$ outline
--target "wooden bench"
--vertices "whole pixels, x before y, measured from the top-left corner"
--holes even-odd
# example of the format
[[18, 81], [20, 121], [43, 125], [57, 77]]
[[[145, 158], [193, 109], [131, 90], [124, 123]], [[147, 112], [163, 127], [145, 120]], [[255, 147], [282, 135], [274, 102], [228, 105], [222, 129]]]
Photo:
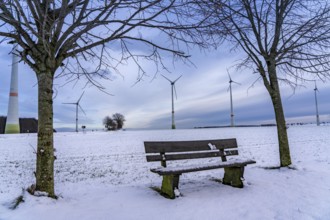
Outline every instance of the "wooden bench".
[[[161, 193], [167, 197], [174, 199], [175, 197], [175, 192], [179, 187], [179, 178], [182, 173], [194, 172], [213, 169], [224, 168], [225, 173], [222, 182], [224, 184], [242, 188], [243, 184], [242, 180], [244, 172], [244, 168], [246, 165], [256, 163], [256, 161], [244, 159], [233, 159], [227, 161], [227, 156], [237, 156], [238, 154], [236, 139], [222, 139], [218, 140], [209, 140], [185, 141], [148, 142], [150, 141], [144, 142], [147, 162], [161, 162], [161, 167], [151, 169], [151, 171], [164, 177], [163, 178], [161, 189]], [[211, 157], [219, 157], [219, 160], [211, 163], [200, 163], [196, 165], [181, 165], [173, 167], [167, 167], [167, 161], [180, 160], [185, 160], [207, 158]]]

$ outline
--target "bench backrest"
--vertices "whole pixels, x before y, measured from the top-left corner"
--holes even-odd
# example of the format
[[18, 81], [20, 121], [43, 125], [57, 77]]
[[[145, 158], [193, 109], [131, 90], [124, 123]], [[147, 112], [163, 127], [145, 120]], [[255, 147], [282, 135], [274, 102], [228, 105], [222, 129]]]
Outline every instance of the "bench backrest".
[[165, 141], [149, 142], [151, 141], [144, 142], [145, 150], [146, 154], [147, 154], [146, 158], [148, 162], [161, 161], [162, 166], [166, 167], [166, 161], [174, 160], [195, 159], [213, 157], [221, 157], [222, 161], [227, 161], [226, 156], [231, 156], [238, 155], [237, 144], [236, 139], [234, 138], [232, 139], [204, 140], [188, 141]]

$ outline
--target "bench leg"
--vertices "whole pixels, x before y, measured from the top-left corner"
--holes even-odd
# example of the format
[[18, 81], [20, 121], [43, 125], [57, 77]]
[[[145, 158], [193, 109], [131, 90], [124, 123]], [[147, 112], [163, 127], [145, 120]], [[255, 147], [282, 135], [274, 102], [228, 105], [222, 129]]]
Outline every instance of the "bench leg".
[[224, 183], [222, 184], [230, 185], [234, 187], [241, 188], [243, 188], [243, 183], [241, 179], [242, 176], [243, 178], [244, 171], [244, 167], [226, 167], [224, 168], [225, 172], [224, 177], [222, 182]]
[[164, 175], [163, 178], [161, 190], [162, 194], [164, 194], [170, 198], [173, 199], [175, 198], [175, 194], [174, 191], [176, 187], [178, 190], [179, 180], [179, 176], [181, 175], [177, 174], [179, 175]]

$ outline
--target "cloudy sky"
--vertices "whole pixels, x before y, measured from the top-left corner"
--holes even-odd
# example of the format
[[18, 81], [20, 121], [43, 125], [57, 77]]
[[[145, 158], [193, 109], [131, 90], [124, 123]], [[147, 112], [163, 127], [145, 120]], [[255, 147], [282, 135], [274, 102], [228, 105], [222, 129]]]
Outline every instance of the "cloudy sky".
[[[121, 75], [113, 73], [110, 80], [99, 81], [112, 96], [105, 93], [92, 86], [87, 85], [84, 79], [77, 82], [66, 83], [64, 78], [55, 80], [55, 86], [56, 96], [54, 100], [54, 128], [75, 128], [75, 106], [61, 104], [65, 102], [76, 102], [84, 90], [85, 92], [80, 103], [86, 114], [79, 112], [79, 127], [84, 124], [88, 128], [99, 129], [103, 127], [102, 120], [105, 116], [110, 116], [115, 113], [122, 113], [127, 119], [124, 127], [135, 129], [143, 128], [148, 129], [167, 129], [171, 127], [171, 85], [159, 74], [163, 74], [168, 78], [174, 80], [182, 75], [176, 84], [177, 96], [175, 103], [175, 115], [176, 127], [180, 129], [201, 126], [222, 126], [230, 124], [230, 102], [228, 89], [229, 79], [227, 73], [228, 69], [234, 81], [238, 82], [242, 85], [233, 84], [233, 92], [235, 124], [239, 125], [269, 123], [274, 123], [274, 115], [269, 95], [260, 80], [256, 82], [258, 75], [248, 70], [235, 71], [235, 68], [231, 68], [240, 57], [239, 53], [231, 52], [224, 47], [216, 51], [202, 52], [197, 49], [191, 51], [193, 65], [187, 65], [181, 62], [173, 63], [171, 57], [164, 57], [165, 61], [168, 65], [170, 72], [160, 71], [156, 76], [153, 63], [145, 63], [147, 75], [141, 82], [136, 83], [138, 75], [136, 67], [132, 64], [120, 66]], [[315, 122], [314, 83], [310, 82], [294, 91], [287, 85], [281, 84], [282, 98], [287, 122]], [[35, 75], [27, 65], [19, 63], [19, 117], [37, 117], [37, 88]], [[7, 115], [11, 65], [10, 45], [1, 45], [0, 52], [1, 75], [0, 82], [0, 115]], [[328, 95], [330, 90], [329, 84], [318, 81], [319, 90], [318, 98], [321, 121], [330, 121], [330, 99]]]

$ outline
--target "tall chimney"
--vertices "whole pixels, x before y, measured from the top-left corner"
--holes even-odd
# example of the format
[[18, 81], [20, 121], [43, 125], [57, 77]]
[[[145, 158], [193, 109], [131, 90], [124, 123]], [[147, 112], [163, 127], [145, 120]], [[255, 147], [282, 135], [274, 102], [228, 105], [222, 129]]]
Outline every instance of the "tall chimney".
[[9, 96], [8, 110], [6, 123], [5, 132], [6, 134], [19, 133], [20, 133], [19, 119], [18, 108], [18, 67], [19, 57], [13, 53], [15, 53], [18, 45], [14, 45], [12, 57], [12, 63], [11, 80]]

